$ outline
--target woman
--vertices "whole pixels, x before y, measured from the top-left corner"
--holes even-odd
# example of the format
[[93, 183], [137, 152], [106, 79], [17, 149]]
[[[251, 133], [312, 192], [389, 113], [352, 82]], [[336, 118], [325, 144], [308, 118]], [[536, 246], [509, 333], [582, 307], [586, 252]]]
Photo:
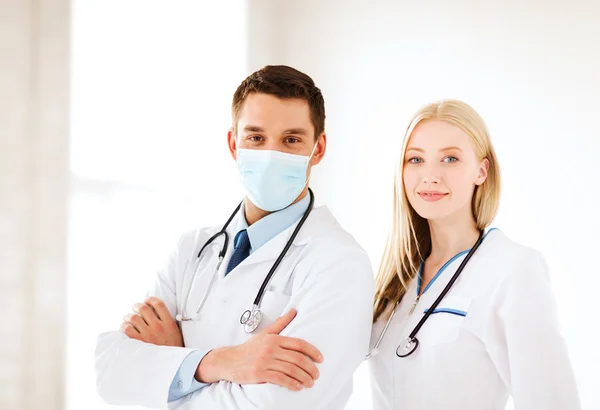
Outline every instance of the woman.
[[[549, 281], [547, 266], [541, 254], [512, 241], [498, 229], [488, 229], [497, 212], [500, 196], [500, 173], [495, 153], [482, 118], [470, 106], [460, 101], [449, 100], [426, 105], [412, 119], [405, 135], [399, 171], [395, 182], [394, 221], [377, 279], [370, 366], [374, 390], [374, 409], [458, 409], [463, 410], [504, 409], [510, 394], [516, 410], [579, 409], [577, 389], [564, 341], [558, 330], [556, 310]], [[455, 276], [462, 263], [464, 268]]]

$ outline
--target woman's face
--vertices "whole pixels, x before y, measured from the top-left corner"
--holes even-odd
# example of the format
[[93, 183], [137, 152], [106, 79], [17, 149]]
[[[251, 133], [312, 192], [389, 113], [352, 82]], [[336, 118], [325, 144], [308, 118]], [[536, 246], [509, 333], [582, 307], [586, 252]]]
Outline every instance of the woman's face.
[[428, 120], [418, 124], [413, 131], [408, 142], [403, 164], [403, 183], [410, 204], [421, 217], [430, 220], [441, 220], [467, 215], [472, 218], [471, 207], [471, 202], [475, 186], [480, 185], [486, 180], [489, 163], [487, 159], [480, 160], [477, 156], [469, 136], [459, 128], [447, 122], [438, 120]]

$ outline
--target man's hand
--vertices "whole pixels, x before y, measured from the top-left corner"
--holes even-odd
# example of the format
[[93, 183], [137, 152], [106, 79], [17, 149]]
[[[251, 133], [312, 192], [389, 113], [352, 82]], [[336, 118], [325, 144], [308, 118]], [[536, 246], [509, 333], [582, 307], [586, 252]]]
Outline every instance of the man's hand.
[[134, 314], [129, 314], [124, 317], [120, 330], [124, 332], [130, 338], [157, 345], [168, 346], [184, 347], [181, 331], [165, 305], [161, 300], [155, 297], [149, 297], [142, 303], [136, 303], [133, 307]]
[[305, 387], [312, 387], [320, 375], [315, 362], [320, 363], [324, 360], [321, 352], [315, 347], [303, 340], [279, 335], [296, 316], [296, 311], [292, 309], [268, 327], [241, 345], [214, 349], [204, 357], [197, 368], [195, 377], [199, 382], [210, 383], [224, 380], [240, 384], [255, 384], [272, 383], [296, 391], [301, 390]]

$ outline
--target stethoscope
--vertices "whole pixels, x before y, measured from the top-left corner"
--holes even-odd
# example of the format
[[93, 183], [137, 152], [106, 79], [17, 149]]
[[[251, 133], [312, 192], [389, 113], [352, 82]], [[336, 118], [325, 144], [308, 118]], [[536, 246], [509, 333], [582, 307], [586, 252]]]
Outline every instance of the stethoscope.
[[[277, 269], [312, 210], [314, 202], [314, 195], [311, 189], [309, 188], [310, 201], [307, 209], [297, 225], [289, 239], [265, 278], [254, 300], [252, 308], [244, 311], [240, 318], [240, 322], [243, 326], [246, 333], [252, 333], [259, 325], [263, 316], [260, 308], [263, 297], [270, 280]], [[225, 231], [239, 210], [243, 202], [243, 200], [236, 208], [220, 231], [213, 235], [203, 246], [197, 256], [199, 260], [205, 248], [212, 243], [220, 236], [224, 235], [224, 241], [218, 256], [218, 261], [208, 286], [193, 318], [186, 315], [186, 308], [191, 291], [194, 287], [195, 282], [200, 268], [200, 259], [181, 307], [181, 314], [176, 315], [176, 321], [185, 321], [198, 320], [200, 311], [201, 311], [207, 299], [209, 293], [215, 281], [218, 272], [227, 250], [229, 239], [229, 234]]]
[[[407, 357], [416, 351], [419, 345], [419, 341], [416, 336], [421, 328], [451, 288], [472, 256], [483, 241], [485, 232], [481, 231], [478, 239], [459, 266], [457, 270], [443, 290], [406, 339], [399, 344], [396, 350], [396, 355], [401, 358]], [[400, 301], [397, 301], [382, 331], [379, 336], [373, 349], [366, 355], [366, 361], [379, 353], [379, 347], [388, 328], [392, 320]]]

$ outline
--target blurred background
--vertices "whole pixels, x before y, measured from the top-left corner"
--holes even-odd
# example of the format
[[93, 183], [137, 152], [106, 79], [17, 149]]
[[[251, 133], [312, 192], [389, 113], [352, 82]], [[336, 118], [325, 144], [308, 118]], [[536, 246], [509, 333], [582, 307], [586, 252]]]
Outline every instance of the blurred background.
[[[600, 288], [599, 249], [600, 124], [598, 120], [600, 85], [600, 3], [588, 0], [424, 1], [231, 0], [227, 1], [85, 0], [0, 0], [0, 377], [0, 409], [92, 410], [109, 409], [95, 393], [94, 352], [96, 335], [105, 330], [117, 328], [134, 301], [142, 299], [158, 268], [181, 232], [195, 226], [220, 223], [242, 195], [226, 144], [233, 91], [247, 75], [267, 64], [289, 64], [309, 74], [323, 91], [327, 112], [328, 153], [311, 180], [319, 204], [325, 204], [368, 251], [377, 269], [391, 219], [392, 182], [404, 130], [411, 114], [422, 104], [441, 98], [461, 98], [475, 107], [487, 121], [503, 172], [503, 198], [496, 226], [521, 243], [541, 250], [547, 258], [584, 409], [600, 409], [597, 372], [600, 362], [597, 297]], [[364, 365], [355, 373], [355, 388], [347, 409], [371, 409], [369, 377]]]

